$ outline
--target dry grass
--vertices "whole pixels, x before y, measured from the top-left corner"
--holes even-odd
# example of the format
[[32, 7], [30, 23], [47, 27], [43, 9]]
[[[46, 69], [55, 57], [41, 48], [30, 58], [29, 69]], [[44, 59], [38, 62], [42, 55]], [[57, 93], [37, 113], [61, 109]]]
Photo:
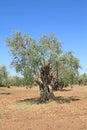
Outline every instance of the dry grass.
[[34, 88], [26, 90], [28, 89], [22, 87], [18, 88], [17, 87], [5, 88], [0, 88], [0, 113], [1, 117], [0, 122], [0, 130], [87, 130], [87, 86], [74, 86], [74, 88], [67, 88], [62, 91], [60, 91], [54, 92], [55, 96], [55, 100], [52, 100], [46, 103], [40, 104], [39, 101], [39, 91], [37, 87], [32, 87]]
[[0, 119], [4, 118], [3, 117], [3, 116], [0, 112]]

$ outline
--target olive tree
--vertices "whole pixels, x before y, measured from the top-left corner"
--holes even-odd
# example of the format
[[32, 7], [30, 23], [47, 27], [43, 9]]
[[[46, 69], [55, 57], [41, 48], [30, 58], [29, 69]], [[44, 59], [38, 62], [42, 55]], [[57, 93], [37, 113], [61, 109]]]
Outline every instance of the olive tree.
[[34, 83], [35, 81], [38, 83], [40, 90], [40, 95], [42, 100], [44, 101], [49, 100], [49, 99], [54, 97], [54, 95], [52, 89], [53, 85], [54, 85], [52, 81], [53, 79], [53, 74], [56, 74], [56, 78], [58, 82], [60, 78], [64, 79], [63, 75], [67, 72], [69, 72], [69, 74], [72, 80], [71, 82], [73, 82], [74, 73], [75, 74], [76, 74], [79, 66], [78, 58], [77, 60], [69, 51], [67, 54], [64, 54], [62, 48], [62, 44], [52, 32], [49, 36], [45, 35], [42, 35], [37, 43], [31, 36], [24, 34], [23, 35], [19, 32], [14, 32], [12, 38], [7, 38], [6, 41], [8, 46], [10, 50], [10, 53], [13, 59], [11, 64], [14, 68], [15, 67], [16, 72], [20, 72], [24, 77], [25, 84], [28, 85], [28, 84], [30, 85]]
[[[25, 34], [21, 35], [21, 33], [19, 32], [14, 32], [12, 38], [7, 38], [6, 41], [10, 49], [10, 53], [13, 59], [11, 65], [16, 68], [15, 69], [16, 71], [21, 73], [24, 77], [25, 78], [25, 82], [26, 84], [30, 83], [31, 85], [35, 80], [39, 84], [40, 88], [40, 93], [43, 100], [47, 100], [51, 97], [53, 96], [52, 88], [50, 92], [50, 87], [49, 83], [46, 82], [47, 79], [43, 81], [42, 79], [38, 80], [38, 78], [36, 79], [36, 78], [39, 72], [41, 78], [41, 69], [42, 69], [48, 65], [48, 64], [53, 65], [53, 60], [57, 62], [57, 59], [60, 54], [61, 50], [61, 43], [59, 42], [54, 34], [50, 34], [49, 36], [45, 35], [42, 35], [40, 38], [39, 42], [36, 42], [32, 37]], [[51, 74], [52, 68], [50, 68], [47, 76]], [[50, 78], [49, 80], [51, 80]]]

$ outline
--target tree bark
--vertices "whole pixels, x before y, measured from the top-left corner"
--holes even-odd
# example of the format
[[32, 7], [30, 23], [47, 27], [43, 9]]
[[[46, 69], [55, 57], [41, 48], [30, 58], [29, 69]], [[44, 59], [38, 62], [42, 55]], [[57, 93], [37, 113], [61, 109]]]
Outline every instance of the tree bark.
[[40, 92], [40, 97], [43, 102], [48, 100], [54, 98], [53, 90], [52, 89], [51, 80], [50, 69], [48, 65], [43, 68], [41, 68], [40, 74], [38, 79], [37, 82], [39, 86]]
[[51, 85], [43, 84], [42, 82], [38, 81], [37, 82], [39, 86], [40, 94], [41, 101], [42, 100], [44, 102], [50, 99], [53, 99], [54, 98], [53, 89], [52, 91], [52, 86]]

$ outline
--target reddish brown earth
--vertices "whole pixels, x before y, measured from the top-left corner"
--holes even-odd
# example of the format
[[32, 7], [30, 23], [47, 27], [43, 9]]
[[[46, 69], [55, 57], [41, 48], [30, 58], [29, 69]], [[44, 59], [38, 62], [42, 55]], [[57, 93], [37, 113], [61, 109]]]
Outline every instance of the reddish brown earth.
[[22, 87], [18, 88], [17, 87], [5, 88], [0, 88], [0, 130], [87, 130], [87, 86], [74, 86], [72, 89], [68, 87], [62, 91], [53, 92], [55, 93], [56, 99], [55, 101], [51, 101], [47, 103], [39, 104], [37, 104], [37, 101], [39, 96], [39, 92], [38, 87], [34, 87], [31, 89], [27, 89]]

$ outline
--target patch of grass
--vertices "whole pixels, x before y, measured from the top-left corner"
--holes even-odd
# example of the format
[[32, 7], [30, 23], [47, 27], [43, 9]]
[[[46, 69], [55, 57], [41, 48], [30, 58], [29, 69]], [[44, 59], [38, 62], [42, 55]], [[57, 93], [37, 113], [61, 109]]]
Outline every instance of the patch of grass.
[[71, 101], [76, 101], [80, 100], [79, 97], [75, 96], [71, 96], [66, 98], [67, 97], [58, 96], [60, 97], [55, 97], [55, 99], [54, 100], [59, 103], [71, 103]]
[[21, 104], [22, 103], [26, 105], [30, 105], [37, 104], [40, 102], [40, 98], [29, 98], [31, 99], [27, 99], [16, 101], [17, 104]]
[[72, 101], [68, 98], [64, 98], [63, 101], [63, 103], [70, 103]]
[[37, 105], [42, 103], [40, 99], [41, 98], [33, 98], [29, 99], [19, 100], [15, 102], [11, 105], [11, 107], [19, 109], [27, 109], [28, 108], [29, 109], [35, 107], [39, 107], [39, 105]]
[[[60, 96], [56, 97], [53, 97], [55, 98], [45, 101], [44, 101], [40, 98], [32, 98], [28, 99], [30, 98], [27, 99], [19, 100], [13, 103], [12, 106], [18, 109], [22, 109], [21, 108], [23, 109], [32, 108], [35, 106], [35, 107], [39, 107], [40, 104], [47, 104], [53, 101], [56, 101], [58, 103], [71, 103], [72, 101], [76, 101], [80, 100], [79, 97], [73, 96], [69, 97], [65, 97]], [[86, 96], [85, 98], [87, 98]]]
[[3, 117], [3, 116], [0, 112], [0, 119], [4, 118]]
[[22, 104], [27, 105], [40, 104], [46, 103], [50, 101], [49, 100], [45, 101], [44, 101], [40, 98], [29, 98], [31, 99], [27, 99], [16, 101], [15, 103], [18, 105]]
[[37, 106], [41, 104], [46, 104], [52, 102], [50, 101], [55, 101], [59, 103], [69, 103], [72, 101], [68, 98], [66, 98], [59, 96], [61, 97], [55, 97], [55, 99], [46, 101], [44, 101], [40, 98], [34, 98], [21, 100], [14, 102], [13, 105], [14, 106], [17, 108], [21, 108], [25, 109], [26, 108], [30, 108], [34, 106]]
[[13, 103], [11, 103], [13, 104], [8, 107], [19, 109], [26, 109], [24, 110], [29, 109], [30, 110], [35, 108], [36, 109], [40, 109], [41, 107], [50, 103], [55, 100], [50, 100], [52, 99], [45, 101], [44, 102], [41, 98], [37, 97], [39, 98], [29, 98], [31, 99], [27, 98], [29, 99], [18, 100]]
[[70, 103], [72, 101], [68, 98], [65, 98], [61, 96], [57, 97], [55, 97], [55, 101], [59, 103]]

